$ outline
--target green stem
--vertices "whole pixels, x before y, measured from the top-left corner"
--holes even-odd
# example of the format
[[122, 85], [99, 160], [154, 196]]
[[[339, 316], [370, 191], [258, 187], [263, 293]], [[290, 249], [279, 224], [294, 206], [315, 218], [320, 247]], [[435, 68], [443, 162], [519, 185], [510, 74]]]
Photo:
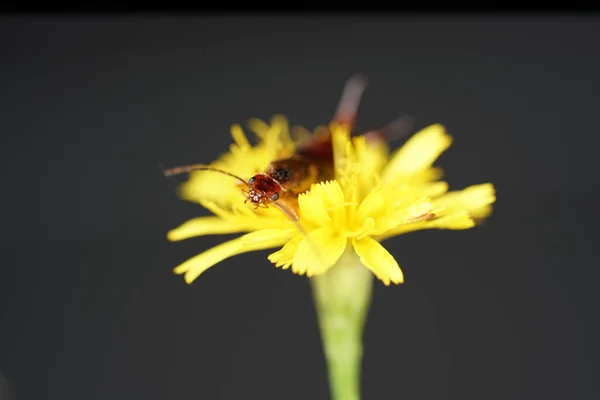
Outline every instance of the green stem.
[[370, 304], [373, 282], [373, 274], [361, 264], [359, 258], [350, 247], [339, 260], [336, 265], [324, 274], [311, 278], [314, 298], [328, 370], [331, 395], [331, 400], [360, 400], [360, 385], [362, 356], [363, 350], [362, 339], [363, 329]]

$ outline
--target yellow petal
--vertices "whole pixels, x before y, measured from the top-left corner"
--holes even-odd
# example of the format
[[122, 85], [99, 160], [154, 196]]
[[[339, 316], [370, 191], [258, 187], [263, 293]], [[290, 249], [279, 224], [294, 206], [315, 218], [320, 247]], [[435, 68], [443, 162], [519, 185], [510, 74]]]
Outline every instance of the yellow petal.
[[403, 181], [405, 179], [412, 183], [421, 183], [434, 181], [440, 179], [444, 176], [444, 171], [439, 167], [430, 167], [419, 171], [409, 176], [402, 176]]
[[450, 213], [465, 209], [474, 219], [479, 219], [487, 217], [491, 212], [491, 205], [495, 202], [496, 198], [494, 186], [490, 183], [471, 186], [461, 191], [453, 191], [435, 199], [435, 203], [436, 207], [445, 207], [445, 213]]
[[460, 211], [455, 213], [443, 216], [439, 218], [428, 221], [423, 222], [427, 227], [426, 229], [434, 228], [435, 229], [460, 230], [468, 229], [474, 227], [475, 225], [474, 221], [468, 213], [463, 211]]
[[295, 229], [264, 229], [249, 233], [241, 237], [243, 246], [245, 248], [256, 248], [256, 247], [264, 249], [278, 246], [286, 242], [296, 234], [299, 232]]
[[388, 149], [386, 144], [382, 141], [367, 140], [366, 136], [359, 136], [353, 138], [352, 142], [354, 146], [357, 162], [361, 167], [359, 175], [360, 183], [362, 188], [372, 188], [378, 186], [380, 179], [379, 173], [386, 164], [388, 160]]
[[367, 236], [359, 240], [355, 239], [352, 241], [354, 249], [359, 256], [362, 264], [370, 270], [378, 279], [382, 280], [385, 285], [389, 285], [391, 281], [392, 283], [399, 284], [404, 282], [403, 274], [398, 264], [395, 259], [382, 245], [372, 238]]
[[212, 212], [218, 217], [223, 219], [234, 225], [242, 226], [248, 231], [287, 227], [294, 227], [294, 224], [288, 219], [278, 210], [273, 207], [265, 208], [254, 210], [252, 205], [236, 202], [229, 204], [229, 208], [225, 208], [213, 202], [207, 201], [202, 201], [201, 204], [206, 208]]
[[271, 125], [278, 127], [279, 134], [278, 138], [281, 143], [283, 147], [286, 147], [293, 143], [290, 133], [289, 123], [286, 117], [278, 114], [271, 118]]
[[260, 119], [256, 118], [253, 118], [248, 121], [248, 128], [258, 136], [259, 138], [264, 139], [267, 135], [270, 129], [270, 125], [264, 121]]
[[387, 191], [382, 188], [371, 191], [361, 203], [358, 208], [356, 218], [361, 221], [368, 217], [376, 218], [376, 217], [387, 212], [389, 208], [391, 200], [388, 195]]
[[296, 250], [293, 261], [292, 270], [295, 274], [305, 274], [309, 277], [325, 272], [328, 269], [340, 258], [346, 246], [347, 241], [345, 237], [340, 234], [335, 233], [330, 227], [323, 227], [314, 230], [300, 242]]
[[428, 197], [423, 197], [411, 202], [407, 206], [397, 209], [390, 217], [390, 221], [393, 226], [409, 223], [422, 220], [429, 214], [433, 212], [434, 208]]
[[342, 229], [342, 235], [348, 238], [353, 238], [355, 237], [359, 239], [363, 237], [368, 235], [372, 235], [375, 229], [376, 225], [376, 220], [370, 217], [368, 217], [362, 220], [357, 220], [356, 222], [362, 225], [355, 225], [354, 229]]
[[251, 147], [240, 125], [236, 124], [233, 124], [230, 129], [232, 136], [238, 147], [242, 150], [246, 150], [250, 148]]
[[437, 229], [460, 230], [468, 229], [474, 227], [475, 223], [468, 213], [465, 211], [462, 211], [430, 220], [401, 224], [392, 229], [389, 230], [377, 238], [381, 241], [394, 236], [415, 231], [430, 229]]
[[436, 182], [429, 182], [424, 184], [420, 188], [420, 192], [421, 190], [423, 196], [427, 197], [431, 197], [431, 198], [440, 196], [444, 194], [448, 191], [448, 183], [443, 181], [438, 181]]
[[291, 135], [293, 139], [297, 144], [302, 145], [312, 140], [312, 132], [311, 132], [306, 128], [302, 126], [293, 126], [291, 129]]
[[276, 267], [280, 267], [283, 269], [287, 269], [291, 266], [296, 252], [299, 244], [300, 244], [304, 237], [302, 235], [298, 235], [292, 239], [285, 244], [282, 249], [268, 256], [268, 260], [275, 264]]
[[352, 142], [355, 148], [356, 157], [358, 162], [366, 166], [369, 170], [378, 171], [387, 163], [388, 147], [384, 141], [370, 141], [364, 136], [357, 136], [352, 138]]
[[390, 191], [381, 188], [371, 191], [361, 203], [358, 208], [355, 217], [354, 224], [362, 224], [362, 226], [358, 231], [358, 235], [350, 235], [361, 239], [363, 236], [380, 234], [391, 228], [394, 220], [391, 217], [394, 200], [393, 195]]
[[287, 119], [282, 115], [276, 115], [271, 118], [270, 124], [256, 118], [251, 119], [248, 123], [249, 129], [254, 132], [266, 147], [272, 148], [276, 151], [275, 155], [279, 158], [285, 158], [293, 153], [295, 147], [289, 132], [289, 125]]
[[344, 201], [344, 195], [337, 181], [331, 181], [320, 183], [312, 186], [308, 192], [299, 195], [298, 200], [299, 207], [301, 211], [302, 218], [311, 222], [319, 226], [329, 224], [333, 221], [339, 224], [339, 219], [343, 217], [345, 211], [343, 207]]
[[243, 236], [220, 244], [186, 261], [174, 269], [175, 274], [185, 274], [184, 279], [188, 284], [193, 282], [198, 276], [217, 263], [235, 255], [247, 252], [261, 250], [279, 246], [284, 244], [288, 238], [283, 235], [274, 235], [271, 240], [267, 239], [262, 232], [258, 231]]
[[355, 153], [350, 138], [350, 131], [343, 126], [332, 122], [330, 129], [332, 137], [332, 141], [334, 160], [335, 177], [344, 190], [346, 185], [352, 183], [352, 176], [356, 162]]
[[180, 241], [192, 237], [210, 234], [226, 234], [244, 231], [244, 226], [230, 222], [219, 217], [199, 217], [187, 221], [178, 227], [169, 231], [167, 235], [168, 240], [173, 241]]
[[385, 181], [392, 181], [400, 177], [415, 174], [431, 167], [440, 154], [448, 148], [452, 142], [452, 138], [445, 132], [445, 128], [439, 124], [434, 124], [420, 131], [411, 137], [392, 157], [389, 163], [382, 174]]
[[328, 224], [331, 220], [326, 210], [325, 201], [320, 192], [311, 190], [311, 191], [298, 195], [298, 203], [303, 220], [308, 221], [319, 226]]
[[325, 200], [326, 209], [334, 223], [336, 229], [339, 227], [345, 214], [345, 210], [344, 205], [346, 204], [344, 200], [344, 194], [338, 182], [334, 181], [327, 182], [323, 182], [319, 185], [322, 191], [322, 195]]

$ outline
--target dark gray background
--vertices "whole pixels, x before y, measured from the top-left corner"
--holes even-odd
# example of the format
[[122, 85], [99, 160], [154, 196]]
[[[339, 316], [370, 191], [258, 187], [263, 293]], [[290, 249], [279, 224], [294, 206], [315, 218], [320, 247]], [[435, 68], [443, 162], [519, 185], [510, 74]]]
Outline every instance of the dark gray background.
[[176, 199], [175, 188], [180, 179], [162, 177], [157, 166], [210, 161], [230, 146], [229, 125], [284, 112], [293, 122], [313, 127], [331, 118], [346, 78], [360, 71], [371, 79], [360, 110], [359, 128], [372, 128], [408, 112], [420, 128], [439, 121], [455, 136], [455, 144], [439, 159], [454, 189], [491, 180], [499, 190], [495, 213], [481, 229], [458, 232], [428, 231], [398, 237], [385, 243], [405, 271], [406, 284], [388, 288], [377, 282], [365, 337], [363, 389], [365, 399], [599, 399], [597, 306], [598, 262], [596, 257], [598, 110], [600, 87], [600, 19], [579, 17], [436, 17], [396, 15], [392, 17], [202, 18], [99, 17], [7, 18], [0, 20], [0, 118], [2, 175], [0, 309], [0, 368], [20, 399], [328, 399], [326, 375], [307, 279], [273, 268], [264, 252], [242, 255], [216, 265], [190, 287], [171, 268], [225, 238], [207, 237], [169, 244], [164, 233], [191, 217], [208, 214], [198, 206]]

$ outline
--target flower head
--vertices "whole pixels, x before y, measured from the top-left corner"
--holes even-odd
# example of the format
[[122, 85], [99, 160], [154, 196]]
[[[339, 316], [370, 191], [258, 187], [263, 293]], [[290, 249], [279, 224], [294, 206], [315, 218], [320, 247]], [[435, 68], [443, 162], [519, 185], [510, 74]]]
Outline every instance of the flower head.
[[[334, 155], [335, 179], [315, 183], [297, 198], [298, 221], [294, 221], [275, 207], [257, 208], [245, 202], [235, 181], [212, 171], [194, 171], [178, 191], [183, 199], [199, 203], [212, 212], [214, 216], [194, 218], [168, 233], [168, 238], [174, 241], [202, 235], [247, 232], [246, 234], [201, 253], [174, 269], [190, 283], [211, 266], [229, 257], [246, 252], [281, 247], [267, 258], [277, 266], [310, 277], [324, 273], [335, 264], [350, 245], [356, 253], [362, 264], [386, 285], [404, 282], [403, 274], [396, 260], [380, 243], [386, 238], [422, 229], [467, 229], [475, 226], [475, 221], [489, 216], [496, 192], [490, 183], [468, 187], [460, 191], [448, 192], [448, 183], [441, 181], [442, 171], [432, 165], [438, 156], [450, 146], [452, 139], [439, 124], [429, 126], [414, 135], [398, 150], [390, 154], [385, 143], [365, 136], [350, 136], [349, 126], [335, 122], [320, 130], [330, 131]], [[230, 129], [235, 142], [229, 151], [210, 165], [246, 178], [261, 172], [274, 160], [290, 157], [297, 147], [290, 137], [287, 119], [276, 115], [269, 124], [259, 120], [251, 120], [249, 126], [259, 142], [253, 147], [237, 124]]]

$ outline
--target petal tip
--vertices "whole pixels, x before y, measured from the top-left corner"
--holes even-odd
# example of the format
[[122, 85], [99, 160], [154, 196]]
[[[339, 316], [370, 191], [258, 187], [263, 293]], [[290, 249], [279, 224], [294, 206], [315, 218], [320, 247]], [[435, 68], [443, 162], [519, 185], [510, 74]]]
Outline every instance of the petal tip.
[[180, 275], [186, 273], [188, 269], [188, 268], [183, 265], [179, 265], [173, 269], [173, 271], [176, 275]]
[[184, 275], [184, 279], [186, 283], [186, 284], [190, 285], [191, 284], [196, 280], [197, 276], [194, 274], [187, 273]]
[[169, 231], [168, 231], [166, 236], [168, 241], [177, 241], [178, 239], [177, 235], [177, 231], [174, 229]]

